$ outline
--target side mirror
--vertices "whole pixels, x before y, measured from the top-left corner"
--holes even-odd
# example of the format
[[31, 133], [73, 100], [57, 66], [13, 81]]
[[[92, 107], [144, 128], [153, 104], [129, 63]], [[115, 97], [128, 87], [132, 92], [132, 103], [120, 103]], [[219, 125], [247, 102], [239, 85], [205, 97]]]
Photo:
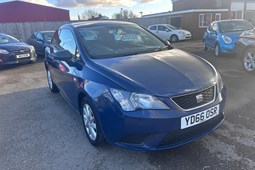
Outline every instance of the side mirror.
[[168, 32], [172, 31], [169, 29], [164, 30], [167, 32]]
[[72, 55], [68, 50], [64, 50], [62, 51], [56, 52], [54, 56], [54, 59], [62, 61], [70, 61], [72, 59]]
[[174, 48], [169, 41], [170, 40], [164, 40], [165, 45], [169, 47], [169, 49], [173, 49]]

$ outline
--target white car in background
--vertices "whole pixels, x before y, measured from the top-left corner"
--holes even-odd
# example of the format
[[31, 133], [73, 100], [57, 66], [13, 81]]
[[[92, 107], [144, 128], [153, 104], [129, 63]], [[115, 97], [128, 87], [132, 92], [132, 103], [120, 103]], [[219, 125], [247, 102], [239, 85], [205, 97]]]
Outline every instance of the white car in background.
[[170, 42], [176, 42], [178, 41], [191, 39], [192, 35], [189, 31], [183, 29], [179, 29], [171, 25], [167, 24], [155, 24], [157, 25], [152, 25], [148, 27], [148, 30], [160, 38], [164, 40], [170, 40]]

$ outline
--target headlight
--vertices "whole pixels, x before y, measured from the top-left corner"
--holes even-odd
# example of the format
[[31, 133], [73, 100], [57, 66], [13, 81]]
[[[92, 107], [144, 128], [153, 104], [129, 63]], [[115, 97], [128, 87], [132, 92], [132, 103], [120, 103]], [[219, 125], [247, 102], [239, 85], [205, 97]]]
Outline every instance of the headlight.
[[232, 43], [232, 39], [230, 37], [223, 35], [222, 36], [223, 41], [227, 44], [231, 44]]
[[121, 108], [125, 111], [133, 111], [139, 109], [150, 109], [165, 110], [170, 108], [167, 106], [157, 98], [153, 96], [149, 95], [136, 93], [132, 93], [125, 91], [114, 89], [110, 89], [111, 94], [112, 94], [116, 101], [120, 104]]
[[33, 46], [29, 46], [30, 51], [31, 53], [35, 52], [35, 48]]
[[9, 54], [9, 52], [8, 51], [4, 49], [0, 49], [0, 54]]

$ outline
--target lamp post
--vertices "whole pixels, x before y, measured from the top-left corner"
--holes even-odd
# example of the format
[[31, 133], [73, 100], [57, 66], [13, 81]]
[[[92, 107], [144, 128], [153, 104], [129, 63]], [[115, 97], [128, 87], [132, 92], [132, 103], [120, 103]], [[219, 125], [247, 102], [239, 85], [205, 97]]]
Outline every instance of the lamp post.
[[143, 12], [141, 10], [140, 15], [141, 13], [141, 17], [142, 19]]

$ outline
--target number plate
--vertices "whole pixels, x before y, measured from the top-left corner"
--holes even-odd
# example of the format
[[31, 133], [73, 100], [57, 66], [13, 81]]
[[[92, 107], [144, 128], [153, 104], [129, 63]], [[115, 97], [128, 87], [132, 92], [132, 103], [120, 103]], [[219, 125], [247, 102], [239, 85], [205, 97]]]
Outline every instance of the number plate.
[[183, 129], [191, 127], [199, 124], [209, 120], [218, 115], [219, 115], [219, 105], [215, 106], [207, 110], [191, 115], [184, 117], [181, 118], [181, 129]]
[[22, 58], [30, 57], [30, 54], [19, 54], [21, 55], [16, 55], [16, 57], [17, 59]]

